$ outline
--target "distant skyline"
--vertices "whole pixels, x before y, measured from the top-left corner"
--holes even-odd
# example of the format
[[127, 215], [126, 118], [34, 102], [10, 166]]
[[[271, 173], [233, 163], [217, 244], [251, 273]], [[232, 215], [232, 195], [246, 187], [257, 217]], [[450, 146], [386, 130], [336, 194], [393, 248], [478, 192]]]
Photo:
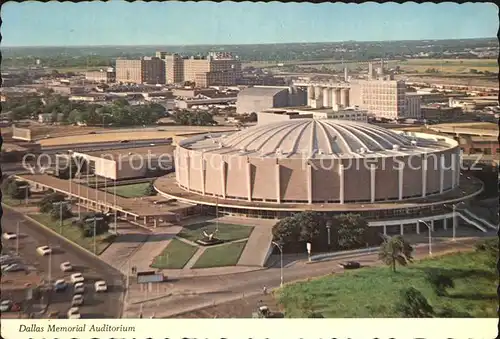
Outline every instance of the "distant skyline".
[[313, 4], [299, 3], [243, 3], [145, 2], [129, 3], [117, 0], [109, 2], [97, 2], [69, 3], [10, 2], [3, 5], [1, 12], [3, 22], [1, 27], [2, 47], [56, 46], [139, 45], [216, 45], [325, 42], [350, 41], [427, 40], [481, 38], [496, 37], [498, 29], [498, 7], [492, 3], [475, 3], [457, 4], [448, 2], [440, 4], [390, 3], [383, 4], [367, 3], [361, 5], [337, 3]]

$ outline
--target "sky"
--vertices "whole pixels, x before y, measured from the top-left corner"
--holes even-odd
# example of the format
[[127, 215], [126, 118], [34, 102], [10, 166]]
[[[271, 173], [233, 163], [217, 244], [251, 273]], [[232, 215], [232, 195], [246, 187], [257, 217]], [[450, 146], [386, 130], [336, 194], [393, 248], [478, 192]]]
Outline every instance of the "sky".
[[492, 3], [474, 3], [458, 4], [454, 3], [426, 4], [367, 3], [361, 4], [328, 3], [320, 4], [294, 3], [239, 3], [225, 2], [221, 3], [201, 2], [135, 2], [131, 3], [116, 0], [109, 2], [51, 3], [30, 2], [8, 2], [2, 6], [1, 15], [3, 22], [1, 28], [2, 46], [77, 46], [100, 45], [188, 45], [211, 44], [257, 44], [261, 43], [363, 41], [411, 40], [496, 37], [498, 28], [498, 7]]

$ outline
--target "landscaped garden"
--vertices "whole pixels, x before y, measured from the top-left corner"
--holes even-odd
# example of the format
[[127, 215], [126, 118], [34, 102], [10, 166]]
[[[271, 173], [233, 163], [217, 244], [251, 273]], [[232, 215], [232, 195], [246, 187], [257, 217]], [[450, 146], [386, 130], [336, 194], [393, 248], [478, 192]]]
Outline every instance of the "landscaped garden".
[[[234, 224], [218, 223], [218, 231], [213, 235], [218, 239], [227, 242], [244, 239], [249, 237], [253, 229], [253, 226], [238, 225]], [[184, 226], [183, 230], [176, 236], [195, 242], [200, 239], [204, 238], [203, 232], [205, 231], [208, 235], [214, 233], [217, 228], [216, 223], [212, 222], [203, 222]]]
[[276, 293], [277, 300], [283, 307], [287, 317], [307, 317], [314, 313], [318, 313], [325, 317], [353, 318], [374, 317], [496, 317], [498, 304], [496, 290], [498, 274], [495, 270], [498, 242], [493, 239], [486, 242], [487, 246], [479, 245], [476, 251], [451, 254], [410, 263], [404, 267], [398, 267], [396, 271], [389, 267], [362, 268], [354, 271], [347, 271], [340, 275], [333, 275], [306, 282], [287, 285]]
[[228, 266], [234, 266], [237, 264], [240, 257], [246, 244], [246, 241], [242, 241], [207, 248], [193, 266], [192, 268], [206, 268]]
[[[55, 220], [48, 214], [31, 214], [28, 216], [63, 236], [67, 239], [92, 252], [94, 252], [94, 242], [93, 237], [85, 237], [80, 229], [77, 225], [73, 225], [71, 219], [64, 219], [62, 229], [59, 220]], [[95, 243], [96, 245], [96, 254], [99, 255], [108, 247], [114, 237], [107, 232], [96, 235]]]
[[[151, 195], [150, 189], [150, 185], [149, 181], [144, 183], [140, 183], [125, 185], [116, 186], [116, 195], [126, 198], [133, 198], [147, 196]], [[106, 188], [106, 191], [110, 193], [114, 193], [115, 187], [111, 186]]]
[[182, 269], [188, 262], [198, 249], [198, 247], [190, 245], [180, 240], [173, 238], [165, 248], [161, 254], [155, 258], [151, 267], [159, 269]]

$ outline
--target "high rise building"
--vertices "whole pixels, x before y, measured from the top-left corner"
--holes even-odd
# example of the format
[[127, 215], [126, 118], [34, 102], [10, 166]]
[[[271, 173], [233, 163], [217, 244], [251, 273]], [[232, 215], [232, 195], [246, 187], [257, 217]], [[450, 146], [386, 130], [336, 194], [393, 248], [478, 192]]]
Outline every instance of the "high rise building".
[[116, 59], [116, 81], [126, 83], [136, 83], [141, 84], [145, 83], [150, 84], [165, 84], [165, 65], [164, 61], [157, 57], [143, 57], [143, 58], [134, 60], [126, 59]]
[[156, 52], [156, 56], [164, 60], [166, 72], [166, 83], [175, 84], [173, 83], [191, 82], [195, 83], [197, 87], [206, 87], [214, 85], [228, 86], [236, 84], [238, 79], [240, 79], [242, 74], [241, 69], [241, 63], [238, 59], [233, 57], [231, 53], [225, 52], [211, 52], [206, 56], [192, 56], [188, 58], [175, 54], [169, 54], [165, 52]]
[[391, 80], [384, 78], [380, 78], [375, 80], [358, 80], [351, 82], [350, 97], [350, 104], [367, 110], [377, 118], [396, 119], [406, 115], [406, 111], [405, 107], [406, 101], [406, 86], [404, 81]]

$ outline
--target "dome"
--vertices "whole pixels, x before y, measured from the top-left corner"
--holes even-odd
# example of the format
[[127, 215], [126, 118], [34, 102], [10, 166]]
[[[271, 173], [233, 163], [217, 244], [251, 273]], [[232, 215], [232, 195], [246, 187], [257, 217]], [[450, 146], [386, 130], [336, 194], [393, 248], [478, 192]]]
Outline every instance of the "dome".
[[296, 154], [308, 154], [313, 157], [316, 155], [349, 156], [366, 153], [390, 153], [394, 151], [415, 149], [418, 145], [408, 138], [393, 131], [371, 124], [352, 121], [328, 119], [295, 119], [255, 126], [219, 139], [222, 147], [226, 149], [230, 148], [250, 153], [257, 152], [261, 154], [276, 154], [292, 156]]

